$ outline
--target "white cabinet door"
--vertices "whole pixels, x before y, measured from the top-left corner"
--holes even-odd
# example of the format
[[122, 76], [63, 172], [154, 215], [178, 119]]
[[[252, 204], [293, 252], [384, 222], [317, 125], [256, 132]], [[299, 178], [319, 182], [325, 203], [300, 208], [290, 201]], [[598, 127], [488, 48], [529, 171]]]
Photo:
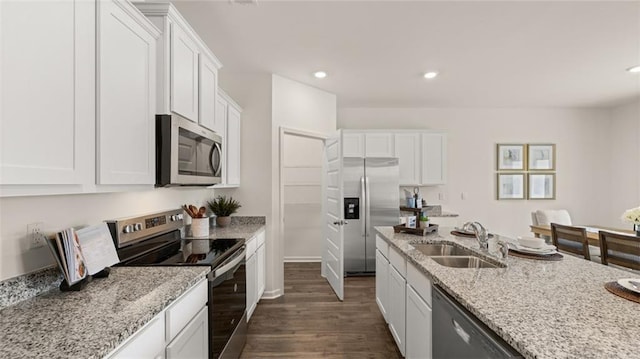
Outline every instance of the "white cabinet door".
[[209, 357], [208, 346], [208, 308], [206, 305], [166, 348], [166, 359], [205, 358]]
[[420, 184], [421, 167], [420, 158], [421, 160], [420, 145], [420, 134], [410, 133], [394, 133], [394, 157], [399, 158], [399, 185], [415, 185]]
[[155, 316], [155, 317], [141, 329], [136, 332], [111, 354], [106, 357], [109, 359], [155, 359], [164, 357], [165, 347], [165, 343], [164, 336], [165, 332], [164, 323], [164, 314], [163, 312]]
[[[263, 294], [264, 294], [266, 278], [266, 261], [265, 244], [258, 247], [257, 254], [257, 296], [256, 301], [259, 302]], [[262, 237], [266, 233], [262, 232]]]
[[145, 22], [146, 18], [127, 2], [110, 0], [97, 2], [99, 13], [97, 54], [98, 53], [97, 139], [97, 162], [98, 184], [155, 184], [155, 104], [156, 38], [160, 33], [152, 34], [133, 16], [138, 16]]
[[216, 105], [218, 101], [217, 97], [218, 79], [218, 70], [213, 61], [203, 54], [200, 55], [199, 84], [200, 88], [199, 95], [199, 104], [200, 108], [199, 115], [199, 120], [201, 125], [208, 128], [221, 135], [224, 135], [224, 123], [219, 122], [220, 120], [217, 115], [216, 110]]
[[247, 318], [248, 322], [252, 314], [255, 309], [257, 301], [256, 295], [257, 283], [256, 272], [257, 274], [256, 263], [256, 255], [255, 253], [246, 260], [246, 296]]
[[422, 184], [427, 185], [431, 185], [446, 184], [446, 134], [436, 133], [422, 133]]
[[393, 134], [391, 133], [365, 133], [365, 157], [394, 157]]
[[226, 184], [229, 186], [240, 186], [240, 171], [241, 155], [240, 151], [241, 147], [241, 118], [240, 111], [232, 106], [228, 106], [226, 146], [226, 168], [227, 172], [226, 177]]
[[226, 185], [227, 181], [227, 172], [226, 168], [227, 164], [227, 149], [228, 145], [227, 136], [227, 126], [228, 108], [229, 106], [227, 101], [218, 94], [216, 103], [215, 112], [216, 123], [219, 124], [222, 129], [220, 133], [224, 135], [222, 135], [222, 147], [223, 151], [222, 162], [222, 176], [220, 185]]
[[381, 250], [376, 250], [376, 302], [386, 322], [389, 323], [388, 314], [388, 297], [389, 275], [389, 262], [380, 251]]
[[365, 147], [364, 134], [360, 133], [342, 133], [342, 147], [343, 157], [365, 157]]
[[418, 294], [411, 285], [407, 284], [406, 289], [406, 358], [429, 359], [432, 357], [432, 311], [430, 307]]
[[171, 27], [171, 110], [194, 122], [198, 122], [199, 76], [198, 66], [199, 56], [199, 49], [196, 43], [179, 25], [174, 23]]
[[93, 183], [94, 177], [93, 171], [95, 134], [95, 2], [79, 1], [0, 1], [0, 184], [74, 184]]
[[389, 285], [388, 289], [389, 297], [389, 308], [388, 313], [390, 330], [395, 341], [402, 355], [405, 355], [405, 307], [406, 303], [405, 299], [406, 283], [405, 279], [393, 266], [389, 266]]

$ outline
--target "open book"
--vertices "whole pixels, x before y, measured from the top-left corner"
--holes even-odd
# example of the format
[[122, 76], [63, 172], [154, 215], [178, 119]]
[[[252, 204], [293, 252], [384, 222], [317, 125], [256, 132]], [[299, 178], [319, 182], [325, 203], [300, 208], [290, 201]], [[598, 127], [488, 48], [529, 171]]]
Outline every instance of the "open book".
[[105, 223], [99, 225], [84, 228], [76, 231], [72, 227], [58, 233], [53, 237], [48, 239], [47, 242], [68, 284], [72, 285], [82, 280], [88, 275], [92, 275], [110, 266], [118, 263], [119, 259], [110, 233]]

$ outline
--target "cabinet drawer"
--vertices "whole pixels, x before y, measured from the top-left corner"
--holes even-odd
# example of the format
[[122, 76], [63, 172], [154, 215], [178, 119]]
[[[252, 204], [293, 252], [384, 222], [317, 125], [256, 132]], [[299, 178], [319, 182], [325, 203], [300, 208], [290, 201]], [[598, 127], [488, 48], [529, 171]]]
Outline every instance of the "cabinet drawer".
[[164, 352], [164, 318], [161, 312], [131, 337], [118, 349], [116, 349], [114, 354], [106, 356], [110, 359], [145, 359], [143, 358], [155, 359], [159, 354]]
[[255, 236], [245, 242], [246, 246], [246, 253], [245, 258], [250, 258], [255, 252], [257, 248], [257, 236]]
[[376, 247], [381, 253], [384, 257], [388, 259], [389, 257], [389, 244], [383, 239], [378, 235], [376, 233]]
[[422, 299], [431, 307], [431, 282], [428, 277], [415, 266], [411, 263], [407, 263], [407, 283], [412, 286]]
[[406, 261], [404, 255], [400, 253], [397, 249], [393, 248], [390, 247], [389, 254], [389, 260], [391, 264], [395, 267], [399, 274], [401, 274], [405, 279], [406, 277]]
[[167, 342], [171, 342], [175, 337], [197, 314], [206, 304], [208, 293], [207, 288], [208, 282], [206, 278], [195, 285], [186, 293], [176, 300], [170, 307], [166, 309], [165, 315], [166, 321], [166, 336]]

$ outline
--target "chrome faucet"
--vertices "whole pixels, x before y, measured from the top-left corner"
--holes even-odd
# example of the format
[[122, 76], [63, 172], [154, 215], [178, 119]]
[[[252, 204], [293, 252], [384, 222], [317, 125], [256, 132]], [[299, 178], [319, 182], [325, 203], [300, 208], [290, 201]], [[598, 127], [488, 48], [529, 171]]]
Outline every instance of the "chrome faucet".
[[480, 249], [485, 252], [489, 251], [488, 250], [488, 245], [489, 233], [483, 225], [478, 222], [466, 222], [462, 228], [464, 231], [473, 232], [475, 236], [479, 243]]

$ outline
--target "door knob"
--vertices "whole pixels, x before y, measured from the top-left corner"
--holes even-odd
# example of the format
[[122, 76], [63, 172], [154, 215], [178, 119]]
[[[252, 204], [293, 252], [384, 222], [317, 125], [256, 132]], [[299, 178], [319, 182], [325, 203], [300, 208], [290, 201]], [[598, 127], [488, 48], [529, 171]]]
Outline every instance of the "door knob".
[[341, 220], [333, 222], [334, 225], [336, 225], [340, 226], [348, 224], [349, 223], [343, 220]]

